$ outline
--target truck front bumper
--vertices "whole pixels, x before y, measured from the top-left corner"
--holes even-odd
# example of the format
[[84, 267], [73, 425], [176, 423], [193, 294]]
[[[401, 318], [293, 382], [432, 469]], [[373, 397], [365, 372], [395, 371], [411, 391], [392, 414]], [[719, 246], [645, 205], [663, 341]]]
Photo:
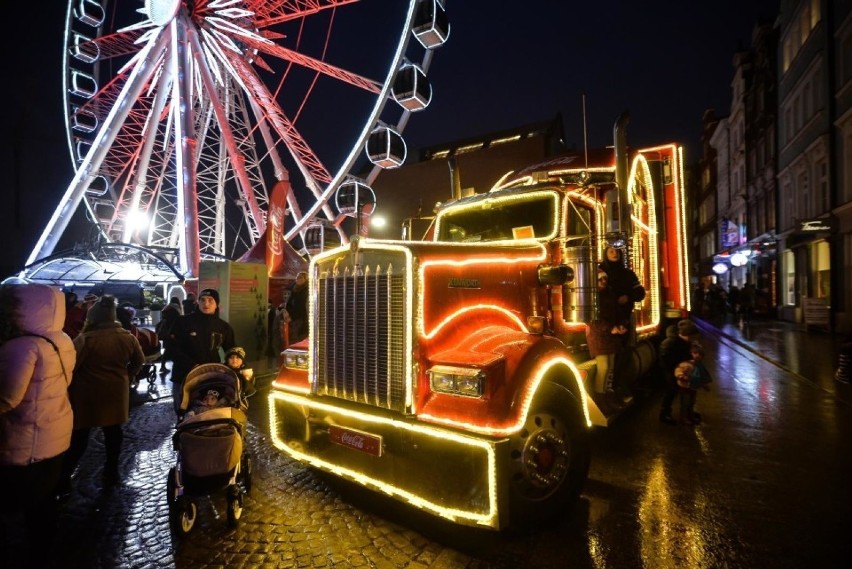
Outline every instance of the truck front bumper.
[[394, 415], [383, 410], [326, 397], [319, 397], [273, 389], [269, 396], [271, 438], [275, 446], [296, 460], [386, 494], [421, 509], [463, 525], [501, 529], [508, 523], [508, 485], [503, 478], [508, 469], [508, 439], [488, 439]]

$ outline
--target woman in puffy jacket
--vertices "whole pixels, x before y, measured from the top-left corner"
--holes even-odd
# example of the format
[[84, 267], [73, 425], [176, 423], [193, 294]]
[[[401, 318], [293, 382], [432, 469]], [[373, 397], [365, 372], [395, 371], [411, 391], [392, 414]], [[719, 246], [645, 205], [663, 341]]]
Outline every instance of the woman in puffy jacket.
[[0, 486], [6, 490], [0, 504], [0, 511], [5, 519], [9, 513], [22, 512], [26, 515], [26, 528], [33, 540], [38, 540], [55, 520], [54, 494], [60, 475], [64, 453], [69, 448], [73, 421], [68, 392], [77, 355], [71, 340], [62, 330], [65, 318], [65, 298], [59, 290], [40, 284], [19, 284], [0, 286]]

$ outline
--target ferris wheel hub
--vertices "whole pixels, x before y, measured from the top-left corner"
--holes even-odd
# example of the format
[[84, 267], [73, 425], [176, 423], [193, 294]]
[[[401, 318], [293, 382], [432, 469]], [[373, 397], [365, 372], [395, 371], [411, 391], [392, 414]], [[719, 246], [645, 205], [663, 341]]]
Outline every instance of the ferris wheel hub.
[[144, 9], [145, 13], [154, 24], [158, 26], [163, 26], [169, 23], [176, 15], [182, 0], [145, 0], [145, 5]]

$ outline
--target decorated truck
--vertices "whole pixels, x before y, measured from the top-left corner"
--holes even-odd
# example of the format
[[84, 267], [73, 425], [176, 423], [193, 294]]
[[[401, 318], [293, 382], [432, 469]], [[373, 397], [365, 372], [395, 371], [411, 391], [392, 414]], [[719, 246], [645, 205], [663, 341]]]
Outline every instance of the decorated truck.
[[507, 176], [491, 190], [454, 200], [439, 207], [429, 241], [399, 241], [353, 238], [350, 244], [317, 254], [310, 263], [309, 339], [287, 349], [269, 396], [272, 440], [279, 449], [296, 460], [354, 482], [460, 524], [495, 529], [533, 524], [563, 514], [584, 488], [590, 461], [589, 434], [592, 427], [609, 425], [615, 414], [601, 401], [606, 359], [590, 355], [586, 332], [598, 316], [596, 274], [606, 245], [620, 247], [648, 293], [633, 309], [633, 328], [623, 370], [635, 382], [654, 367], [660, 331], [669, 320], [683, 317], [689, 311], [682, 146], [675, 144], [627, 150], [622, 118], [615, 123], [615, 147], [563, 156]]

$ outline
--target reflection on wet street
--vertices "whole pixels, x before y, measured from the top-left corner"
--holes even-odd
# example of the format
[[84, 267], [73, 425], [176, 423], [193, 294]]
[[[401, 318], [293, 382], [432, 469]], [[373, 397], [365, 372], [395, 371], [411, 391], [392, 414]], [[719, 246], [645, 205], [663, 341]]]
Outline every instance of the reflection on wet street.
[[[502, 545], [507, 549], [532, 551], [528, 567], [643, 567], [666, 568], [707, 567], [840, 567], [849, 559], [852, 492], [852, 416], [848, 388], [833, 381], [832, 352], [825, 335], [791, 335], [765, 324], [740, 332], [743, 343], [754, 343], [754, 351], [705, 332], [703, 339], [708, 366], [714, 378], [710, 392], [699, 391], [696, 407], [704, 418], [698, 426], [670, 426], [658, 422], [660, 392], [648, 396], [609, 429], [595, 432], [592, 468], [580, 510], [562, 526]], [[773, 355], [786, 362], [780, 367], [758, 355]]]
[[[721, 337], [704, 326], [706, 361], [713, 378], [709, 392], [699, 391], [696, 408], [704, 418], [698, 426], [670, 425], [659, 422], [660, 385], [652, 386], [612, 426], [593, 431], [591, 474], [579, 502], [560, 522], [534, 531], [493, 532], [456, 526], [372, 492], [341, 483], [286, 458], [270, 444], [265, 387], [251, 400], [248, 442], [254, 458], [253, 488], [237, 530], [226, 527], [224, 499], [200, 499], [198, 527], [183, 540], [170, 535], [165, 489], [166, 473], [175, 460], [170, 439], [175, 425], [170, 399], [155, 399], [135, 406], [125, 432], [124, 485], [107, 491], [99, 486], [103, 447], [96, 438], [92, 453], [82, 464], [76, 490], [62, 511], [58, 541], [62, 568], [167, 567], [194, 568], [231, 567], [378, 567], [463, 569], [570, 568], [612, 569], [756, 568], [845, 567], [852, 556], [852, 424], [852, 389], [833, 380], [833, 337], [808, 333], [773, 322], [754, 322], [748, 329], [732, 328]], [[3, 567], [31, 566], [11, 558]], [[167, 395], [171, 386], [156, 384]], [[780, 366], [763, 356], [778, 357]]]

